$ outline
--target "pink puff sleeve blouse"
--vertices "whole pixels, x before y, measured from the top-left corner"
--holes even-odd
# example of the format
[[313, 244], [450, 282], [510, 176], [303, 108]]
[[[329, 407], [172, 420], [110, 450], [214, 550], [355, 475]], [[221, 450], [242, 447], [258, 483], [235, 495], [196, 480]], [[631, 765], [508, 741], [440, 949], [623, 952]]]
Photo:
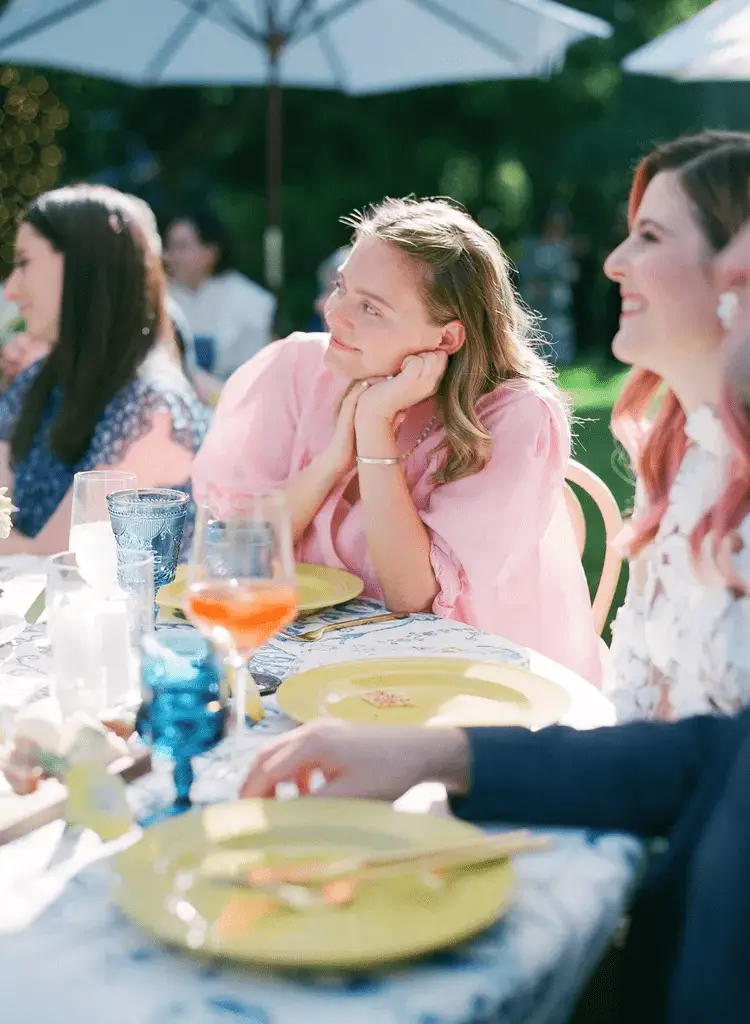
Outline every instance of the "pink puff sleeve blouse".
[[[532, 382], [514, 381], [481, 398], [477, 409], [494, 441], [492, 457], [482, 472], [435, 488], [431, 481], [440, 457], [429, 454], [441, 438], [439, 423], [403, 464], [413, 501], [431, 536], [431, 561], [440, 589], [433, 606], [435, 615], [463, 621], [539, 651], [598, 684], [601, 676], [601, 644], [594, 628], [587, 586], [564, 499], [563, 487], [570, 446], [570, 431], [564, 407], [552, 391]], [[231, 505], [233, 496], [282, 485], [326, 448], [333, 434], [336, 410], [349, 381], [328, 371], [322, 363], [329, 336], [296, 334], [266, 347], [232, 376], [222, 392], [209, 433], [193, 464], [193, 486], [197, 501], [209, 496]], [[365, 580], [365, 594], [382, 600], [382, 592], [369, 558], [364, 529], [364, 509], [360, 498], [350, 504], [344, 493], [356, 470], [352, 470], [331, 492], [296, 548], [299, 561], [344, 568]]]

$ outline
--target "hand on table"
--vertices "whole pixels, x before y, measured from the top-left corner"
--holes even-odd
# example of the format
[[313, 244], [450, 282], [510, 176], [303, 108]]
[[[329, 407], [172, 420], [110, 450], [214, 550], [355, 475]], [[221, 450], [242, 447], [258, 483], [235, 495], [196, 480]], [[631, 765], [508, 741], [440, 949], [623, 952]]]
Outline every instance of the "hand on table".
[[468, 790], [469, 760], [467, 739], [462, 729], [448, 730], [351, 725], [334, 720], [325, 719], [310, 723], [267, 744], [261, 751], [241, 790], [241, 797], [273, 797], [278, 783], [293, 781], [301, 794], [308, 794], [314, 773], [322, 773], [327, 783], [315, 795], [335, 797], [351, 797], [396, 800], [412, 787], [424, 781], [442, 782], [451, 793], [462, 794]]
[[0, 761], [0, 771], [16, 795], [27, 795], [35, 791], [44, 777], [44, 773], [37, 763], [37, 755], [41, 752], [41, 747], [31, 739], [19, 738], [13, 744], [4, 760]]

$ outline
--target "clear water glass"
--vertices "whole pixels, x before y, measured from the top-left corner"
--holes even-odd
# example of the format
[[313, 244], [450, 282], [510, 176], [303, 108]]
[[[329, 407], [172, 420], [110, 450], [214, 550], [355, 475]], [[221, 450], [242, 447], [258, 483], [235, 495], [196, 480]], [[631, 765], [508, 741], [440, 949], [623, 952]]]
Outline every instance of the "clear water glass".
[[118, 490], [136, 487], [136, 474], [114, 470], [77, 472], [74, 477], [69, 549], [75, 553], [80, 571], [86, 581], [101, 590], [113, 589], [116, 578], [116, 545], [106, 500], [108, 494]]
[[71, 516], [71, 534], [75, 527], [97, 522], [109, 523], [109, 514], [106, 499], [110, 493], [135, 487], [137, 483], [136, 474], [128, 472], [115, 470], [94, 470], [75, 473], [73, 483], [73, 498]]
[[95, 635], [95, 615], [98, 602], [96, 592], [80, 574], [75, 552], [63, 552], [49, 559], [47, 565], [46, 610], [54, 679], [53, 696], [58, 700], [64, 718], [80, 710], [97, 716], [107, 704], [103, 673], [100, 671], [98, 639]]
[[[152, 551], [154, 556], [154, 583], [155, 595], [161, 587], [174, 581], [187, 514], [189, 498], [184, 491], [166, 488], [122, 490], [109, 494], [106, 499], [111, 523], [118, 549]], [[158, 606], [154, 602], [154, 621], [158, 613]]]
[[133, 620], [131, 627], [134, 642], [139, 645], [142, 637], [146, 633], [153, 631], [154, 627], [153, 609], [155, 602], [154, 563], [154, 554], [152, 550], [145, 550], [118, 548], [116, 553], [117, 563], [117, 581], [119, 588], [129, 595]]
[[132, 712], [139, 701], [139, 678], [140, 648], [144, 633], [153, 631], [153, 559], [150, 552], [129, 553], [120, 571], [123, 585], [107, 592], [90, 586], [82, 574], [74, 552], [63, 552], [48, 560], [46, 598], [48, 629], [54, 680], [52, 695], [56, 698], [64, 718], [78, 711], [109, 718], [113, 713], [125, 708]]
[[227, 718], [227, 697], [221, 664], [206, 639], [196, 630], [184, 625], [168, 625], [144, 638], [142, 649], [141, 678], [142, 701], [136, 721], [136, 730], [144, 742], [158, 755], [170, 757], [174, 760], [175, 801], [168, 809], [145, 820], [142, 824], [147, 825], [166, 816], [182, 813], [191, 807], [190, 791], [194, 778], [192, 758], [208, 751], [218, 744], [223, 737]]

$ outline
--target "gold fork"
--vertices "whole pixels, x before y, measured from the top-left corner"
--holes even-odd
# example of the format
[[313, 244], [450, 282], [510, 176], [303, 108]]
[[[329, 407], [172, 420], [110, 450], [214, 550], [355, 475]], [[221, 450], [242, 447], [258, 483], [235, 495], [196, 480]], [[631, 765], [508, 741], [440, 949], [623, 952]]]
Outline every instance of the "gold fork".
[[288, 638], [296, 641], [311, 642], [319, 640], [327, 633], [347, 628], [374, 623], [406, 619], [410, 617], [410, 613], [386, 613], [377, 615], [339, 621], [296, 635], [287, 634]]

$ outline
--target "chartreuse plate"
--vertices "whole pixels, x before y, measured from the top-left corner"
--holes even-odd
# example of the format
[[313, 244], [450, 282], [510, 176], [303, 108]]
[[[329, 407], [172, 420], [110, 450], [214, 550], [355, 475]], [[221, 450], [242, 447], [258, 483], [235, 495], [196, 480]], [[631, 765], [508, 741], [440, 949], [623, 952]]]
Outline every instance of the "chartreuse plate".
[[570, 697], [562, 687], [548, 679], [520, 667], [463, 658], [416, 657], [376, 659], [328, 664], [288, 677], [277, 691], [278, 705], [291, 717], [302, 723], [323, 715], [360, 723], [439, 727], [517, 725], [535, 729], [559, 722], [570, 706]]
[[270, 865], [291, 858], [358, 856], [472, 841], [482, 833], [473, 827], [450, 818], [399, 812], [383, 802], [310, 798], [287, 801], [251, 800], [212, 806], [160, 822], [145, 831], [141, 840], [118, 856], [115, 862], [114, 899], [133, 921], [161, 939], [190, 950], [271, 967], [358, 969], [418, 956], [460, 942], [492, 924], [504, 910], [514, 881], [509, 862], [458, 870], [446, 874], [443, 886], [429, 887], [414, 874], [361, 883], [351, 904], [302, 911], [286, 908], [267, 895], [251, 888], [217, 884], [200, 875], [206, 859], [263, 850]]
[[[363, 582], [357, 577], [345, 571], [328, 567], [301, 563], [296, 566], [296, 578], [299, 600], [299, 615], [307, 614], [353, 600], [361, 594], [364, 588]], [[183, 611], [187, 584], [187, 566], [182, 565], [177, 568], [175, 580], [158, 591], [157, 604], [166, 611]]]

